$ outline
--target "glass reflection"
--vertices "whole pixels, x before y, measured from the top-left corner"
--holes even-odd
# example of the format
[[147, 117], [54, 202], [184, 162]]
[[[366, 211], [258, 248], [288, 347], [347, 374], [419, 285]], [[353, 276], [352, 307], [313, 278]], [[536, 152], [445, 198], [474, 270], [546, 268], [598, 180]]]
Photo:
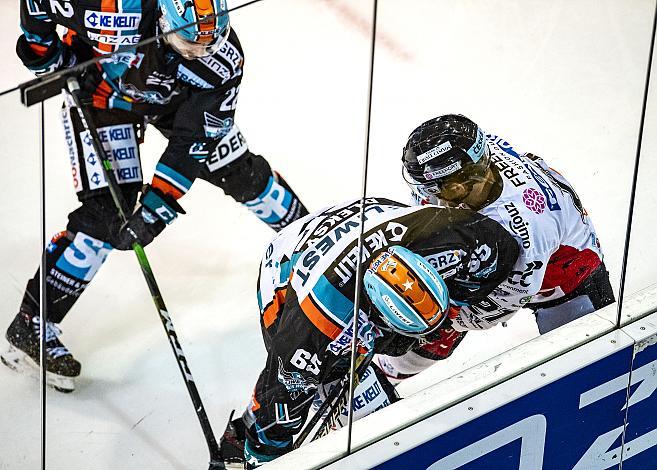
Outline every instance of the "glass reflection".
[[[40, 177], [39, 117], [37, 109], [26, 109], [20, 104], [18, 91], [0, 97], [0, 102], [5, 118], [0, 129], [0, 157], [6, 165], [0, 177], [5, 194], [0, 203], [0, 211], [3, 215], [2, 230], [3, 243], [0, 249], [2, 302], [1, 328], [7, 337], [0, 349], [3, 364], [0, 368], [0, 389], [2, 420], [0, 424], [0, 433], [3, 437], [0, 447], [0, 463], [9, 468], [37, 468], [40, 462], [41, 409], [38, 360], [39, 349], [38, 336], [35, 332], [37, 325], [24, 322], [19, 310], [26, 281], [32, 275], [39, 262], [39, 248], [41, 244]], [[29, 354], [25, 354], [15, 346], [23, 347]], [[39, 298], [38, 286], [34, 293]]]

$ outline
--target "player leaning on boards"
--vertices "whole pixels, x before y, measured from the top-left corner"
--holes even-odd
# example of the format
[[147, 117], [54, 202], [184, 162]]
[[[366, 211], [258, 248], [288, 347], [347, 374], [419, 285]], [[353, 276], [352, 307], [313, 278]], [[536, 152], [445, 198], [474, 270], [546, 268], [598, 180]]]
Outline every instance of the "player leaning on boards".
[[[197, 178], [207, 180], [244, 205], [276, 231], [308, 212], [287, 184], [261, 156], [251, 153], [233, 119], [242, 75], [243, 55], [237, 35], [229, 26], [225, 0], [131, 0], [115, 1], [21, 0], [21, 26], [24, 32], [18, 40], [16, 50], [26, 67], [38, 75], [62, 69], [104, 53], [123, 50], [87, 71], [80, 80], [95, 125], [115, 167], [115, 174], [124, 197], [132, 210], [141, 189], [140, 205], [122, 228], [98, 159], [94, 154], [89, 136], [68, 101], [63, 108], [62, 117], [72, 168], [74, 187], [82, 206], [70, 213], [66, 230], [54, 236], [47, 248], [47, 367], [49, 383], [66, 392], [74, 389], [74, 378], [80, 374], [80, 364], [58, 339], [60, 323], [93, 278], [112, 249], [128, 250], [136, 240], [144, 247], [183, 211], [178, 202]], [[18, 314], [7, 331], [11, 351], [2, 355], [4, 363], [17, 369], [38, 363], [39, 300], [39, 272], [29, 282]], [[168, 138], [168, 144], [156, 167], [152, 183], [143, 187], [139, 151], [146, 121]], [[146, 46], [130, 47], [139, 41], [196, 21], [200, 23]], [[57, 24], [69, 29], [62, 41], [56, 32]]]
[[[268, 355], [266, 364], [257, 381], [252, 400], [240, 422], [233, 422], [234, 429], [246, 428], [245, 460], [250, 468], [271, 460], [291, 450], [293, 437], [303, 426], [316, 393], [343, 377], [349, 371], [358, 252], [360, 201], [350, 201], [307, 216], [282, 230], [269, 245], [261, 263], [257, 294], [261, 315], [261, 328]], [[386, 199], [366, 199], [362, 290], [358, 334], [359, 353], [365, 355], [380, 353], [399, 355], [418, 345], [422, 338], [439, 339], [450, 329], [449, 302], [474, 303], [484, 298], [508, 276], [519, 252], [513, 237], [494, 221], [473, 211], [432, 206], [412, 207]], [[359, 403], [356, 417], [363, 416], [396, 400], [394, 389], [377, 368], [369, 368], [359, 388], [368, 399], [358, 400], [358, 388], [354, 403]], [[455, 251], [463, 254], [441, 277], [428, 260]], [[381, 385], [366, 391], [378, 379]]]
[[[540, 158], [530, 153], [519, 153], [500, 136], [486, 135], [472, 120], [460, 115], [444, 115], [425, 122], [412, 132], [403, 152], [403, 174], [418, 204], [458, 205], [476, 210], [498, 222], [516, 240], [520, 254], [510, 276], [483, 301], [462, 306], [461, 314], [454, 320], [455, 338], [459, 339], [469, 330], [485, 329], [507, 320], [523, 307], [533, 310], [541, 334], [614, 302], [614, 297], [599, 242], [592, 223], [578, 196], [568, 181]], [[434, 343], [417, 349], [402, 358], [377, 357], [377, 361], [392, 379], [401, 379], [416, 374], [437, 360], [447, 357], [453, 348]], [[447, 257], [434, 260], [439, 272], [452, 262]]]

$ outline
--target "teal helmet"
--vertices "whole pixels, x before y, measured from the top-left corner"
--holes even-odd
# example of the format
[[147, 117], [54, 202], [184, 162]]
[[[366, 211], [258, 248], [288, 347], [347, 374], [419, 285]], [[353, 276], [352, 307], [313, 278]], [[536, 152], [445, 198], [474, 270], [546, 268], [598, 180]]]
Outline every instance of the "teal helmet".
[[372, 261], [364, 276], [365, 289], [369, 298], [385, 325], [377, 325], [406, 336], [417, 337], [423, 336], [438, 329], [446, 319], [449, 306], [448, 288], [440, 275], [423, 257], [401, 246], [394, 246], [382, 253]]
[[[160, 12], [159, 24], [164, 33], [170, 33], [165, 36], [166, 41], [170, 44], [173, 49], [187, 59], [193, 59], [211, 55], [219, 49], [227, 38], [230, 31], [226, 0], [158, 0]], [[169, 32], [182, 28], [174, 33]]]

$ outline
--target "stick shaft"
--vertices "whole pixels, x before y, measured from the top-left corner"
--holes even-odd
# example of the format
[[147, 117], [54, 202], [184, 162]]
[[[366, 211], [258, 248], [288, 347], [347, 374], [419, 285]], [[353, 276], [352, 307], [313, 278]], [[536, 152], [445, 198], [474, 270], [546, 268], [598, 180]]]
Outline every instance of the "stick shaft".
[[[212, 466], [213, 462], [217, 464], [221, 462], [220, 450], [210, 424], [209, 420], [175, 330], [144, 249], [139, 243], [133, 243], [132, 248], [137, 258], [159, 316], [168, 338], [182, 376], [193, 404], [208, 447]], [[108, 187], [122, 222], [126, 222], [128, 209], [120, 189], [113, 170], [112, 163], [103, 148], [98, 134], [88, 109], [82, 105], [79, 96], [79, 84], [75, 78], [69, 78], [66, 82], [83, 125], [90, 135], [93, 148], [102, 163], [103, 173], [108, 183]]]

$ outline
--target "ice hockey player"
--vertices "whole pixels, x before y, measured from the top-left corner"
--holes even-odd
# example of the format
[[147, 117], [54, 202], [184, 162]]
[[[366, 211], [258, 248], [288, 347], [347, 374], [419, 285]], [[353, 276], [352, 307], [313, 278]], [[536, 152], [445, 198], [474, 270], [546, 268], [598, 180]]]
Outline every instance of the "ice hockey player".
[[[505, 139], [495, 135], [486, 135], [478, 125], [462, 115], [443, 115], [425, 122], [412, 132], [403, 151], [403, 177], [412, 189], [415, 202], [468, 207], [498, 222], [516, 241], [521, 253], [508, 278], [480, 303], [462, 306], [460, 315], [454, 319], [453, 339], [460, 340], [466, 331], [486, 329], [507, 320], [523, 307], [533, 310], [541, 334], [614, 302], [614, 296], [603, 260], [599, 241], [592, 223], [577, 194], [568, 181], [534, 154], [517, 152]], [[393, 381], [413, 375], [453, 352], [444, 342], [424, 345], [402, 357], [393, 358], [377, 357], [377, 361]], [[440, 259], [439, 264], [448, 262]]]
[[[178, 201], [190, 188], [197, 177], [210, 182], [250, 210], [275, 231], [308, 213], [295, 194], [262, 156], [252, 153], [233, 119], [243, 72], [243, 53], [237, 35], [229, 26], [225, 0], [194, 0], [54, 1], [21, 0], [21, 34], [15, 49], [27, 68], [39, 75], [59, 70], [102, 54], [117, 52], [80, 76], [83, 92], [103, 144], [111, 157], [123, 196], [133, 210], [141, 189], [140, 203], [126, 225], [122, 228], [98, 159], [92, 149], [90, 137], [68, 102], [61, 112], [72, 170], [73, 184], [81, 205], [69, 214], [67, 228], [53, 237], [46, 250], [47, 308], [47, 370], [50, 383], [67, 392], [74, 388], [73, 378], [80, 374], [80, 364], [60, 341], [58, 325], [88, 286], [112, 249], [128, 250], [135, 240], [145, 246], [183, 211]], [[38, 364], [39, 298], [39, 272], [29, 282], [19, 311], [6, 333], [11, 350], [2, 355], [3, 361], [14, 368]], [[143, 187], [139, 150], [146, 121], [168, 138], [168, 144], [157, 165], [151, 184]], [[140, 41], [191, 23], [197, 23], [145, 46], [134, 47]], [[63, 25], [68, 31], [61, 40], [55, 28]]]
[[[307, 216], [281, 231], [269, 245], [261, 263], [257, 296], [261, 314], [260, 323], [268, 357], [242, 421], [233, 424], [233, 429], [246, 429], [245, 461], [250, 469], [292, 450], [293, 437], [302, 428], [318, 388], [341, 378], [348, 372], [352, 335], [361, 201], [350, 201]], [[469, 210], [431, 206], [411, 207], [387, 199], [371, 198], [366, 200], [362, 264], [364, 273], [357, 335], [358, 353], [366, 356], [375, 352], [400, 355], [417, 345], [424, 338], [437, 339], [450, 327], [450, 305], [478, 302], [507, 278], [517, 258], [518, 248], [513, 238], [493, 220]], [[369, 367], [360, 386], [364, 396], [354, 400], [359, 418], [396, 400], [395, 391], [378, 369]], [[430, 266], [446, 256], [453, 256], [454, 262], [441, 272]]]

